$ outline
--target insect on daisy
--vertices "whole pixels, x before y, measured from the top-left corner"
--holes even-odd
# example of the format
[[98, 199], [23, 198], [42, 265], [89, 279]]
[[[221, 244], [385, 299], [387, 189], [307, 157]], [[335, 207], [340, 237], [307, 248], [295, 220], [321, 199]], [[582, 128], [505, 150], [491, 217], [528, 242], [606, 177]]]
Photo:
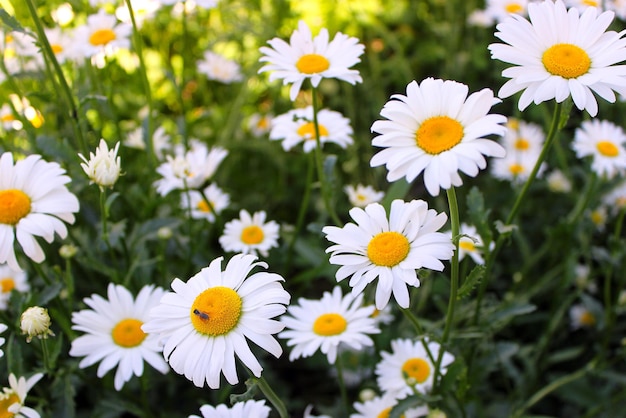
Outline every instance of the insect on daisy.
[[317, 36], [313, 38], [310, 30], [305, 22], [300, 21], [297, 28], [291, 36], [289, 44], [278, 37], [268, 41], [269, 47], [261, 47], [260, 51], [264, 54], [259, 61], [267, 63], [258, 72], [273, 71], [268, 80], [283, 79], [283, 84], [292, 84], [290, 91], [290, 100], [295, 100], [305, 79], [310, 79], [313, 87], [317, 87], [323, 78], [335, 78], [353, 84], [363, 82], [358, 70], [349, 69], [360, 61], [360, 56], [364, 51], [364, 45], [360, 44], [358, 39], [338, 32], [330, 43], [327, 29], [322, 28]]
[[12, 152], [4, 152], [0, 158], [0, 263], [7, 263], [12, 269], [21, 271], [13, 246], [16, 238], [26, 255], [38, 264], [45, 260], [45, 253], [34, 237], [38, 236], [42, 237], [50, 244], [56, 234], [64, 239], [67, 235], [67, 229], [64, 222], [72, 224], [75, 220], [74, 213], [79, 211], [79, 202], [75, 195], [70, 192], [65, 185], [71, 181], [59, 164], [42, 160], [40, 155], [31, 155], [14, 164]]
[[257, 401], [253, 400], [248, 400], [244, 402], [237, 402], [231, 408], [224, 404], [220, 404], [216, 406], [204, 405], [200, 407], [201, 417], [196, 415], [190, 415], [189, 418], [267, 418], [271, 410], [268, 406], [265, 405], [265, 400], [261, 400]]
[[468, 96], [469, 87], [456, 81], [428, 78], [418, 84], [415, 80], [408, 84], [405, 95], [397, 94], [382, 107], [381, 115], [389, 120], [376, 120], [370, 129], [380, 134], [371, 141], [374, 146], [384, 148], [372, 157], [370, 163], [372, 167], [385, 165], [388, 171], [387, 179], [392, 182], [404, 177], [411, 183], [423, 170], [426, 189], [433, 196], [438, 196], [440, 188], [446, 189], [463, 184], [458, 170], [472, 177], [487, 166], [484, 156], [502, 157], [506, 154], [504, 148], [494, 141], [485, 137], [489, 135], [503, 135], [506, 131], [504, 115], [488, 114], [491, 107], [499, 101], [490, 89], [484, 89]]
[[290, 362], [301, 357], [310, 357], [319, 349], [322, 353], [326, 354], [330, 365], [335, 363], [340, 344], [345, 344], [356, 350], [373, 345], [373, 341], [368, 334], [375, 334], [380, 332], [375, 321], [371, 316], [374, 311], [374, 306], [363, 306], [363, 294], [355, 296], [348, 294], [343, 296], [340, 286], [335, 286], [332, 292], [324, 292], [320, 300], [313, 300], [302, 298], [298, 298], [298, 305], [289, 306], [287, 313], [291, 316], [282, 316], [281, 321], [287, 328], [279, 334], [280, 338], [287, 339], [287, 346], [292, 347], [289, 358]]
[[225, 223], [223, 235], [219, 237], [219, 242], [225, 251], [241, 252], [248, 254], [255, 254], [259, 253], [264, 257], [268, 255], [270, 249], [278, 246], [279, 229], [279, 225], [274, 221], [265, 222], [267, 215], [265, 211], [259, 211], [252, 214], [245, 210], [241, 210], [239, 214], [239, 219], [235, 219]]
[[510, 79], [499, 89], [498, 96], [505, 98], [523, 90], [517, 106], [523, 111], [532, 101], [536, 104], [553, 99], [560, 103], [570, 96], [578, 109], [585, 110], [593, 117], [598, 113], [598, 105], [593, 93], [612, 103], [616, 100], [614, 90], [622, 95], [626, 94], [626, 66], [616, 64], [626, 59], [626, 43], [623, 39], [625, 32], [606, 31], [614, 19], [614, 12], [608, 11], [599, 14], [595, 7], [586, 8], [582, 14], [575, 8], [567, 9], [562, 0], [529, 2], [528, 7], [529, 20], [517, 15], [513, 15], [498, 25], [495, 35], [505, 43], [490, 44], [491, 58], [515, 65], [502, 71], [502, 76]]
[[13, 417], [19, 418], [23, 417], [28, 418], [40, 418], [40, 414], [35, 410], [29, 407], [25, 406], [25, 401], [28, 393], [37, 382], [43, 377], [43, 373], [37, 373], [28, 378], [22, 377], [17, 378], [12, 372], [8, 377], [9, 387], [3, 387], [0, 393], [0, 416]]
[[383, 206], [378, 203], [373, 203], [363, 208], [352, 208], [349, 213], [351, 217], [356, 223], [348, 223], [343, 228], [328, 226], [323, 228], [326, 238], [335, 244], [325, 250], [330, 253], [330, 263], [341, 266], [335, 274], [338, 281], [351, 277], [349, 283], [354, 294], [361, 293], [369, 283], [378, 278], [375, 299], [376, 308], [382, 310], [387, 304], [392, 293], [395, 299], [402, 308], [409, 307], [409, 296], [407, 285], [418, 287], [420, 283], [415, 270], [425, 268], [442, 271], [444, 266], [441, 260], [448, 260], [452, 258], [454, 247], [449, 236], [441, 232], [436, 232], [447, 222], [447, 215], [428, 208], [427, 202], [420, 200], [414, 200], [408, 203], [398, 199], [392, 202], [388, 219]]
[[114, 367], [117, 366], [114, 382], [115, 389], [119, 391], [133, 375], [142, 376], [145, 361], [161, 373], [166, 373], [169, 369], [161, 355], [161, 345], [157, 336], [145, 333], [141, 328], [147, 320], [150, 309], [157, 304], [164, 293], [164, 289], [150, 285], [143, 287], [135, 299], [125, 287], [110, 283], [107, 289], [108, 300], [96, 294], [83, 300], [91, 308], [72, 313], [72, 329], [86, 333], [72, 341], [69, 355], [75, 357], [84, 357], [79, 364], [79, 368], [86, 368], [100, 361], [96, 376], [101, 378]]
[[158, 305], [151, 310], [151, 318], [142, 328], [145, 332], [158, 334], [164, 342], [163, 355], [174, 371], [183, 375], [197, 386], [202, 387], [205, 382], [213, 389], [220, 388], [220, 371], [230, 385], [238, 383], [235, 356], [257, 377], [261, 377], [262, 367], [248, 345], [248, 339], [277, 358], [282, 354], [282, 348], [273, 336], [285, 327], [279, 321], [271, 319], [284, 313], [291, 297], [279, 283], [285, 280], [279, 275], [262, 271], [249, 274], [256, 267], [268, 268], [266, 263], [256, 261], [256, 257], [252, 255], [237, 254], [230, 259], [222, 272], [221, 265], [224, 257], [217, 258], [186, 282], [177, 278], [170, 284], [173, 291], [165, 294]]
[[626, 142], [626, 134], [621, 127], [609, 121], [605, 120], [591, 119], [593, 120], [584, 121], [581, 125], [575, 132], [574, 141], [570, 144], [578, 158], [592, 157], [591, 169], [599, 176], [611, 179], [618, 175], [623, 175], [626, 171], [626, 150], [624, 146]]

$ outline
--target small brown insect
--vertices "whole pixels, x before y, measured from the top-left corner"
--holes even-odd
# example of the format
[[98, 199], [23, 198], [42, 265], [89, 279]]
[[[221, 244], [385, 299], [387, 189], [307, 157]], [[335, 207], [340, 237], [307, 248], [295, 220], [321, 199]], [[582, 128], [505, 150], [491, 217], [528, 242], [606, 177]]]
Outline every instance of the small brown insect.
[[201, 311], [197, 309], [194, 309], [192, 313], [200, 317], [200, 319], [204, 320], [208, 320], [209, 318], [209, 314], [205, 312]]

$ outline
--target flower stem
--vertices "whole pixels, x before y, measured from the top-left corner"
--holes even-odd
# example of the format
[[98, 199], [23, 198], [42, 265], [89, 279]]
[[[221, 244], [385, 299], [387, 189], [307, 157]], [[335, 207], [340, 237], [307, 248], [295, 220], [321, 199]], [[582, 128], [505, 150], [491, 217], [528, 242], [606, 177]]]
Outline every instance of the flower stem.
[[100, 187], [100, 201], [101, 217], [102, 237], [108, 248], [110, 246], [108, 232], [107, 219], [108, 221], [108, 211], [106, 205], [106, 192], [104, 187]]
[[571, 211], [567, 218], [568, 223], [571, 225], [575, 224], [578, 221], [584, 210], [588, 205], [595, 191], [596, 191], [597, 177], [596, 173], [592, 171], [589, 178], [588, 178], [585, 191], [577, 202], [576, 206]]
[[273, 390], [267, 381], [262, 376], [258, 377], [252, 376], [250, 377], [256, 382], [258, 386], [265, 396], [272, 404], [279, 414], [280, 418], [288, 418], [289, 416], [285, 405], [275, 392]]
[[338, 384], [340, 391], [342, 401], [345, 409], [344, 411], [347, 416], [349, 409], [350, 411], [350, 406], [347, 394], [343, 371], [343, 361], [341, 357], [341, 353], [338, 353], [335, 365], [337, 372], [338, 380]]

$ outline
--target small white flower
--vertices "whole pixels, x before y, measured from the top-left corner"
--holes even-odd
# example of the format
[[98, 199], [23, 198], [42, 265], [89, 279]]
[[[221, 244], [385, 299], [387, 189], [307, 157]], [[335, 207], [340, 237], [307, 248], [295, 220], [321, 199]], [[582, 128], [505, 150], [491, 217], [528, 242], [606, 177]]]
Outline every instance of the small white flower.
[[109, 150], [105, 140], [101, 139], [95, 154], [90, 152], [88, 161], [82, 154], [78, 154], [80, 158], [85, 162], [80, 165], [89, 178], [91, 182], [103, 187], [113, 187], [120, 175], [121, 169], [121, 159], [117, 154], [121, 142], [117, 142], [114, 148]]
[[[391, 409], [398, 404], [398, 400], [390, 393], [386, 393], [381, 396], [375, 396], [374, 398], [361, 402], [355, 402], [353, 405], [357, 413], [350, 415], [350, 418], [378, 418], [388, 416]], [[405, 418], [417, 418], [426, 416], [428, 414], [429, 410], [427, 406], [420, 406], [415, 408], [411, 408], [403, 412], [401, 416]]]
[[202, 413], [202, 417], [195, 415], [191, 415], [187, 418], [268, 418], [271, 410], [268, 406], [265, 405], [265, 400], [261, 400], [257, 401], [253, 400], [248, 400], [244, 402], [238, 402], [230, 407], [224, 404], [220, 404], [216, 406], [208, 405], [204, 405], [200, 407], [200, 412]]
[[209, 51], [206, 51], [202, 60], [198, 62], [197, 69], [200, 73], [205, 74], [210, 80], [214, 80], [226, 83], [231, 83], [242, 80], [243, 78], [239, 64], [220, 55]]
[[225, 193], [215, 184], [211, 184], [201, 192], [192, 190], [181, 195], [181, 205], [184, 210], [191, 210], [191, 217], [195, 219], [205, 219], [209, 222], [215, 222], [215, 214], [219, 214], [230, 205], [230, 200], [229, 195]]
[[575, 132], [574, 140], [571, 145], [578, 158], [592, 157], [591, 169], [599, 176], [601, 176], [611, 179], [618, 175], [623, 175], [626, 171], [626, 149], [623, 144], [626, 142], [626, 134], [621, 127], [607, 120], [602, 120], [595, 119], [584, 121], [581, 125]]
[[371, 185], [366, 186], [359, 184], [355, 186], [351, 185], [344, 186], [344, 191], [348, 196], [349, 202], [355, 207], [359, 207], [363, 208], [369, 204], [379, 202], [384, 198], [384, 192], [379, 191], [375, 190]]
[[567, 193], [571, 191], [572, 187], [571, 181], [564, 175], [562, 171], [555, 169], [549, 173], [546, 177], [547, 184], [549, 189], [554, 192], [561, 193]]
[[12, 373], [8, 376], [9, 387], [3, 387], [0, 396], [0, 416], [20, 418], [40, 418], [40, 414], [35, 410], [29, 407], [25, 406], [25, 401], [28, 393], [37, 382], [43, 377], [43, 373], [36, 373], [29, 378], [21, 377], [19, 379]]
[[27, 280], [27, 275], [25, 271], [20, 271], [12, 269], [8, 264], [0, 265], [0, 310], [7, 310], [9, 300], [12, 292], [16, 291], [22, 293], [28, 292], [30, 290], [30, 286]]
[[[8, 326], [5, 324], [0, 323], [0, 333], [2, 333], [8, 329]], [[3, 346], [6, 341], [4, 337], [0, 337], [0, 346], [1, 348]], [[4, 351], [0, 348], [0, 358], [4, 356]]]
[[247, 210], [241, 210], [239, 214], [239, 219], [235, 219], [230, 221], [225, 224], [223, 235], [219, 238], [219, 242], [225, 251], [240, 252], [247, 254], [255, 254], [259, 253], [264, 257], [268, 255], [270, 249], [278, 246], [279, 226], [275, 221], [264, 222], [267, 216], [265, 211], [261, 211], [255, 212], [252, 216]]
[[569, 311], [570, 323], [571, 328], [574, 330], [582, 328], [592, 328], [596, 326], [597, 320], [595, 314], [587, 307], [583, 304], [576, 304], [571, 306]]
[[86, 24], [77, 28], [74, 33], [74, 37], [78, 49], [84, 57], [90, 58], [98, 54], [102, 54], [109, 55], [118, 49], [130, 49], [130, 36], [133, 28], [130, 24], [118, 22], [117, 18], [113, 15], [109, 14], [103, 9], [99, 9], [98, 13], [88, 16]]

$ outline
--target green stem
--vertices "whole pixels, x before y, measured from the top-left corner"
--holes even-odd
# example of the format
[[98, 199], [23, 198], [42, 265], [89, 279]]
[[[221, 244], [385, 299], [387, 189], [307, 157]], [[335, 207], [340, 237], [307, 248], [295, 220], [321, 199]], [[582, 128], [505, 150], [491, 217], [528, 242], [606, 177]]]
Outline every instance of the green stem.
[[452, 187], [447, 190], [447, 194], [450, 212], [451, 230], [453, 241], [455, 247], [451, 262], [451, 275], [450, 296], [440, 348], [435, 366], [434, 379], [434, 388], [438, 386], [439, 382], [441, 362], [442, 362], [445, 346], [448, 341], [454, 320], [454, 313], [459, 282], [459, 243], [460, 225], [458, 205], [455, 189]]
[[279, 414], [280, 418], [289, 418], [286, 406], [273, 390], [266, 380], [262, 376], [257, 378], [253, 376], [251, 378], [256, 382], [258, 386], [265, 396], [272, 404]]
[[340, 391], [342, 401], [345, 409], [344, 411], [346, 415], [350, 409], [350, 405], [348, 397], [344, 378], [343, 367], [343, 362], [341, 357], [341, 353], [338, 353], [335, 365], [337, 372], [338, 380], [338, 384]]
[[107, 226], [108, 218], [108, 211], [106, 205], [106, 191], [104, 187], [100, 187], [100, 201], [101, 217], [102, 237], [108, 248], [110, 246], [109, 242], [108, 229], [108, 224]]
[[39, 338], [40, 342], [41, 342], [42, 354], [44, 370], [47, 372], [45, 373], [51, 374], [52, 370], [50, 368], [49, 351], [47, 345], [47, 340], [44, 335], [44, 338]]
[[596, 189], [597, 179], [598, 177], [595, 172], [592, 171], [587, 181], [586, 188], [581, 198], [577, 202], [575, 206], [570, 213], [567, 218], [567, 222], [571, 225], [575, 224], [579, 219], [586, 207], [587, 208]]
[[[425, 333], [418, 319], [413, 313], [410, 309], [401, 308], [402, 312], [405, 316], [413, 325], [416, 330], [418, 335], [422, 337], [425, 337]], [[429, 347], [425, 338], [421, 338], [420, 339], [423, 346], [429, 358], [432, 363], [436, 363], [437, 359], [433, 355]]]

